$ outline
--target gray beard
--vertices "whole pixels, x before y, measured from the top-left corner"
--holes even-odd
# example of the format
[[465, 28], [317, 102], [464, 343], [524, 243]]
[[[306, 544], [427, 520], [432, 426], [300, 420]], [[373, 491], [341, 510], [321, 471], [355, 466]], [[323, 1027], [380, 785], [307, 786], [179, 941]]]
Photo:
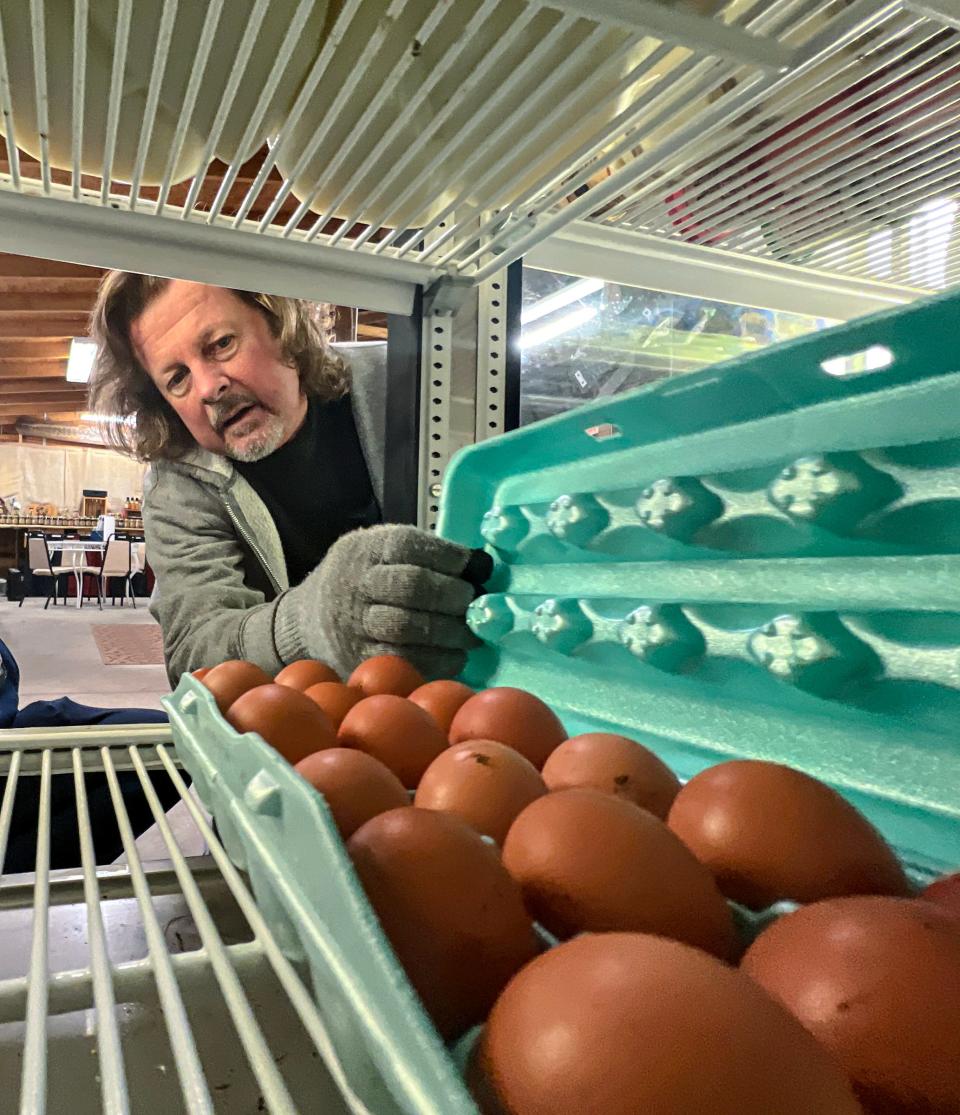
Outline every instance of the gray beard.
[[268, 415], [261, 428], [255, 435], [242, 439], [242, 445], [232, 446], [227, 435], [225, 451], [228, 458], [244, 463], [253, 463], [265, 459], [280, 447], [284, 439], [284, 429], [280, 418], [275, 415]]

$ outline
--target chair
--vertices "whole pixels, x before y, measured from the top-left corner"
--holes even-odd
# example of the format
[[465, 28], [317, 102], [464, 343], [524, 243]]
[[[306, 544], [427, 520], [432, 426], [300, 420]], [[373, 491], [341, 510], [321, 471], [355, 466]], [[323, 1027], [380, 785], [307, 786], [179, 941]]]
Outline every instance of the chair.
[[127, 534], [131, 544], [131, 570], [134, 598], [137, 594], [137, 577], [141, 578], [146, 585], [147, 560], [145, 539], [143, 535]]
[[[52, 563], [51, 556], [46, 537], [42, 534], [30, 534], [28, 538], [28, 562], [33, 576], [49, 577], [52, 584], [44, 605], [46, 611], [52, 595], [55, 605], [57, 602], [57, 591], [60, 577], [71, 574], [75, 567]], [[25, 597], [25, 593], [21, 598], [18, 606], [22, 608]], [[64, 591], [64, 604], [67, 598]]]
[[[124, 592], [121, 598], [121, 608], [128, 593], [134, 608], [137, 607], [132, 585], [133, 561], [131, 542], [127, 539], [121, 539], [112, 534], [108, 540], [99, 572], [100, 594], [100, 608], [106, 593], [106, 581], [111, 580], [122, 579]], [[111, 605], [115, 606], [116, 594], [114, 590], [111, 594]]]

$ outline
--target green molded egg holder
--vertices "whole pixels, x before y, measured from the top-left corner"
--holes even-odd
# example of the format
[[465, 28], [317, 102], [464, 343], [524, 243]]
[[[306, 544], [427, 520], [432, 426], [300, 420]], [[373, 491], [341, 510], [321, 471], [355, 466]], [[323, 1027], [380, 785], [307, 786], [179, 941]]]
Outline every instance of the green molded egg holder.
[[477, 687], [513, 685], [533, 691], [556, 710], [570, 731], [603, 729], [622, 732], [653, 748], [683, 779], [724, 758], [753, 757], [784, 762], [822, 778], [864, 811], [918, 873], [934, 873], [960, 865], [960, 354], [953, 340], [960, 317], [960, 296], [950, 295], [797, 340], [701, 372], [662, 381], [473, 447], [459, 454], [448, 471], [439, 523], [441, 534], [469, 546], [486, 545], [498, 563], [488, 594], [473, 603], [468, 621], [485, 646], [472, 656], [464, 679]]

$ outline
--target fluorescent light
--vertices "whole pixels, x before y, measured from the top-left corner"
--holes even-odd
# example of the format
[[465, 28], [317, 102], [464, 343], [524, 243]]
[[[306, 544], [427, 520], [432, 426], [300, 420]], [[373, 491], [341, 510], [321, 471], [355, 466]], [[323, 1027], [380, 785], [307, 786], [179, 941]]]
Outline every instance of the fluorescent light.
[[80, 417], [82, 422], [111, 425], [123, 425], [134, 426], [136, 423], [134, 416], [108, 415], [102, 415], [91, 412], [83, 412]]
[[97, 346], [93, 340], [82, 338], [73, 338], [71, 342], [66, 373], [66, 380], [75, 383], [85, 383], [89, 382], [96, 356]]
[[603, 289], [604, 281], [595, 279], [583, 279], [557, 291], [524, 308], [521, 313], [521, 323], [525, 324], [538, 320], [553, 312]]
[[535, 329], [524, 332], [521, 336], [520, 347], [524, 350], [542, 344], [582, 325], [596, 317], [598, 313], [598, 308], [584, 306], [576, 309], [551, 322], [545, 324]]

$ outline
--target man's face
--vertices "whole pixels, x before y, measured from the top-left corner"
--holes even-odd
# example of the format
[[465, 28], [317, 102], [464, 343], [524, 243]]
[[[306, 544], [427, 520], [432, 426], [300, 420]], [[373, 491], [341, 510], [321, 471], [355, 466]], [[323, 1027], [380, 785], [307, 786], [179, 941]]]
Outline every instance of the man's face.
[[131, 325], [130, 336], [135, 355], [200, 447], [244, 462], [263, 459], [290, 439], [303, 422], [307, 407], [296, 369], [283, 363], [280, 348], [263, 314], [226, 289], [185, 281], [172, 280]]

